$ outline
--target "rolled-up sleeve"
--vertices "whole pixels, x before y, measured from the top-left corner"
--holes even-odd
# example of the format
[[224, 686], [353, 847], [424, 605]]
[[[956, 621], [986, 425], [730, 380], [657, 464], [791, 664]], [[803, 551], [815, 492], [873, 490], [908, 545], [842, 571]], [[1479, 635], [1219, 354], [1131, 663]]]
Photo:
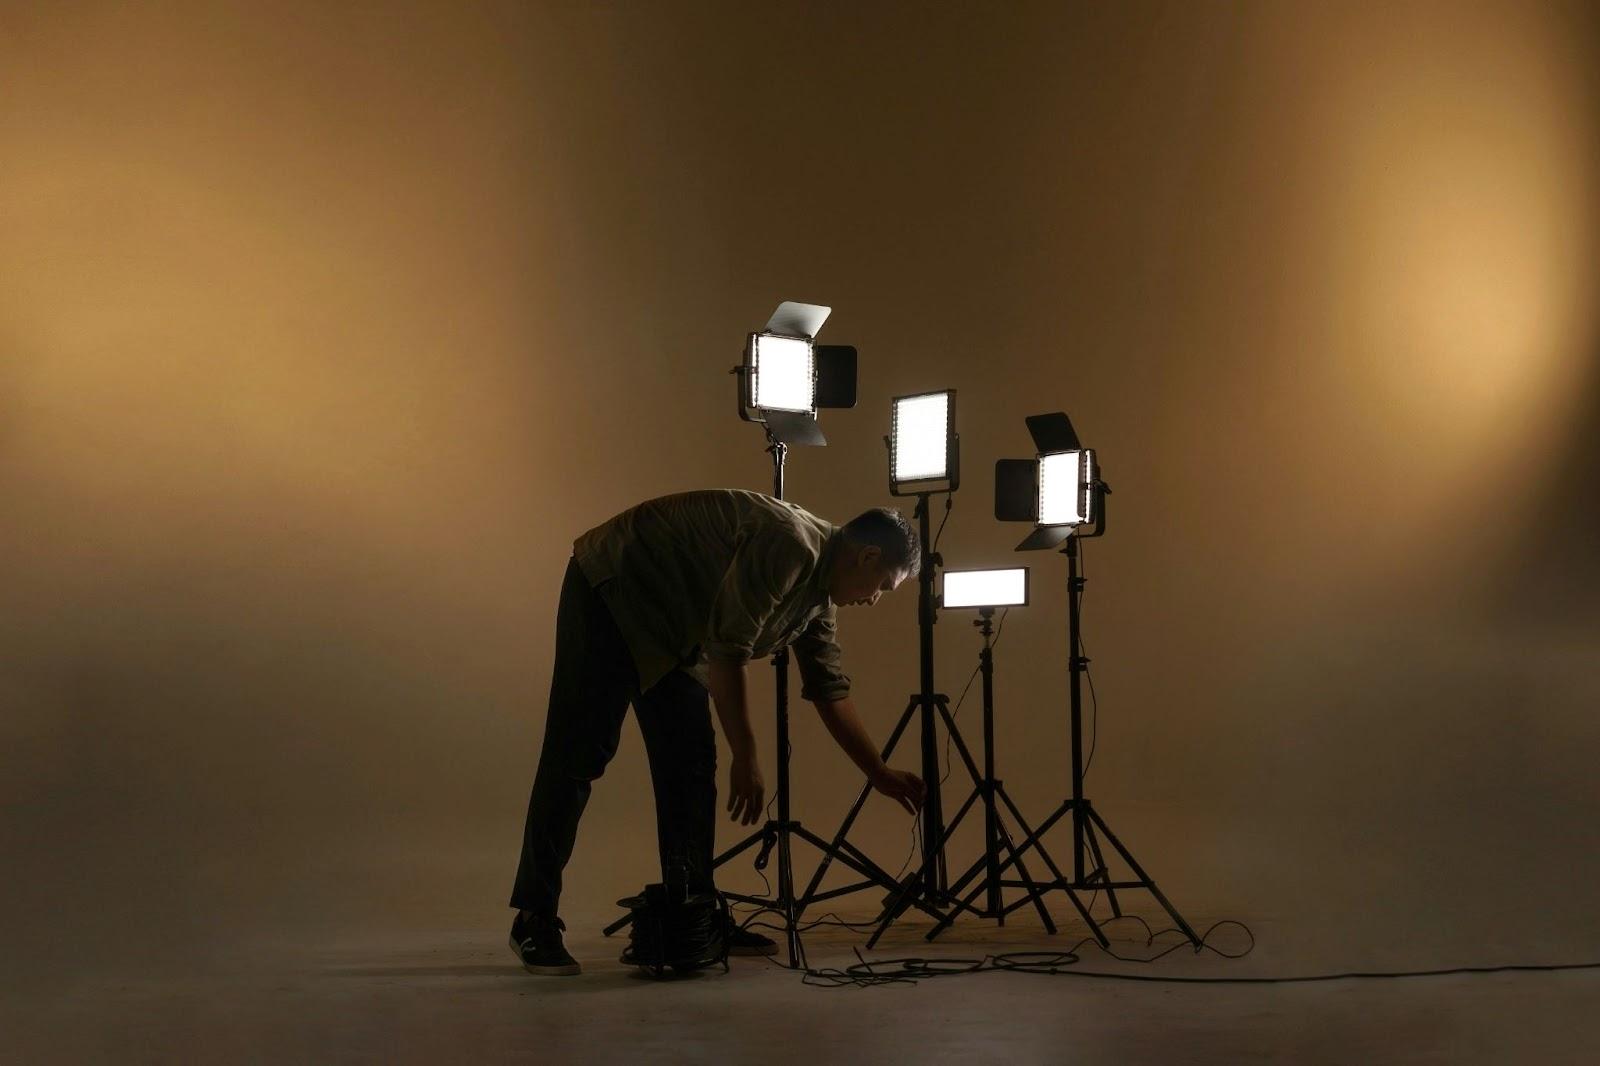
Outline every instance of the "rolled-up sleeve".
[[833, 702], [849, 695], [851, 680], [840, 668], [840, 649], [836, 639], [836, 607], [830, 604], [825, 613], [814, 619], [794, 642], [795, 656], [802, 682], [802, 698], [815, 702]]
[[703, 649], [708, 659], [740, 662], [750, 659], [763, 628], [782, 600], [805, 576], [813, 562], [804, 546], [784, 530], [769, 527], [739, 531], [732, 558], [712, 603]]

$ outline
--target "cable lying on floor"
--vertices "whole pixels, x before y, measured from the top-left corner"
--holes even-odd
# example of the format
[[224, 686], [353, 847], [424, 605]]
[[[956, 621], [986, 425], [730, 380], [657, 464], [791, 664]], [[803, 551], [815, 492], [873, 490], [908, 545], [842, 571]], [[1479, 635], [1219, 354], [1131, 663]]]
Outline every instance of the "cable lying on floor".
[[[1551, 972], [1600, 969], [1600, 962], [1474, 966], [1402, 971], [1353, 971], [1306, 975], [1239, 977], [1208, 977], [1121, 973], [1077, 969], [1078, 949], [1095, 941], [1086, 937], [1067, 950], [1014, 952], [986, 955], [981, 958], [919, 958], [867, 959], [854, 948], [858, 962], [844, 968], [813, 968], [802, 971], [802, 983], [823, 988], [857, 987], [916, 983], [930, 979], [990, 972], [1007, 972], [1146, 982], [1190, 984], [1288, 984], [1360, 979], [1395, 979], [1512, 972]], [[1240, 958], [1254, 950], [1254, 938], [1246, 924], [1226, 919], [1209, 926], [1194, 953], [1207, 950], [1226, 958]], [[1207, 943], [1214, 932], [1224, 926], [1236, 926], [1250, 936], [1250, 947], [1238, 953], [1225, 952]], [[1106, 952], [1119, 961], [1151, 963], [1180, 948], [1191, 946], [1187, 938], [1146, 959]], [[1159, 936], [1182, 931], [1171, 927], [1148, 936], [1145, 944], [1153, 945]], [[855, 923], [819, 921], [813, 924], [837, 924], [848, 928]], [[1128, 919], [1145, 923], [1136, 915], [1125, 915], [1111, 921]]]

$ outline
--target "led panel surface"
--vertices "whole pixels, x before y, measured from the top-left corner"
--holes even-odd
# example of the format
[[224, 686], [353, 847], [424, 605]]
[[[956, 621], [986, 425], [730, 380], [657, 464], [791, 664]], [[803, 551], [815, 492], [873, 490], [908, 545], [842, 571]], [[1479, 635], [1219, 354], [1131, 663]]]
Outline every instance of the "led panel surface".
[[1038, 521], [1040, 525], [1078, 525], [1089, 521], [1087, 468], [1089, 460], [1087, 451], [1066, 451], [1042, 456], [1040, 460], [1039, 475], [1040, 504]]
[[942, 607], [952, 608], [1022, 606], [1028, 603], [1027, 567], [984, 570], [944, 571]]
[[891, 444], [893, 480], [897, 482], [944, 479], [948, 477], [950, 392], [940, 392], [915, 396], [897, 398], [893, 403]]
[[752, 406], [761, 409], [809, 413], [813, 408], [815, 378], [812, 346], [809, 340], [764, 334], [756, 334], [752, 356]]

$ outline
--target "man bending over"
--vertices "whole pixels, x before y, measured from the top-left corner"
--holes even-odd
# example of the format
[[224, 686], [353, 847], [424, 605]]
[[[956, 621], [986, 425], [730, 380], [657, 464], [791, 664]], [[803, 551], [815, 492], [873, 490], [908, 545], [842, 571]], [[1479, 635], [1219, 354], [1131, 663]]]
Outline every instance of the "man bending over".
[[[520, 863], [510, 904], [518, 909], [509, 938], [528, 972], [549, 975], [575, 975], [581, 968], [564, 947], [558, 908], [562, 877], [591, 788], [617, 749], [627, 707], [632, 704], [644, 738], [653, 786], [663, 878], [673, 860], [685, 865], [690, 892], [711, 890], [716, 796], [716, 749], [708, 702], [714, 703], [731, 755], [727, 809], [733, 821], [752, 826], [763, 817], [764, 785], [748, 711], [748, 662], [792, 644], [805, 698], [813, 703], [830, 734], [876, 789], [915, 814], [924, 798], [924, 784], [917, 775], [887, 767], [854, 710], [836, 639], [836, 607], [872, 604], [920, 569], [919, 537], [898, 511], [873, 508], [840, 528], [788, 502], [749, 491], [718, 489], [675, 494], [642, 503], [578, 537], [560, 594], [554, 667], [544, 741], [527, 813]], [[776, 944], [755, 932], [730, 930], [731, 954], [773, 954]]]

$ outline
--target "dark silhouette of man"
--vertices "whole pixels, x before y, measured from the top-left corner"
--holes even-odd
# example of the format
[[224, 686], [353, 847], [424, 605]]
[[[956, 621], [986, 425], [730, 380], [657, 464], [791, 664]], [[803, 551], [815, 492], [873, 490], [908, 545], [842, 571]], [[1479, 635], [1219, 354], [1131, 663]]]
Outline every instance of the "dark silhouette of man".
[[[519, 867], [510, 904], [518, 909], [509, 940], [529, 973], [575, 975], [581, 968], [564, 947], [558, 909], [562, 877], [592, 785], [616, 752], [627, 707], [632, 704], [643, 735], [654, 791], [663, 877], [672, 861], [684, 865], [692, 892], [711, 889], [716, 795], [716, 747], [708, 703], [714, 704], [731, 754], [727, 810], [732, 820], [749, 826], [761, 820], [765, 790], [748, 710], [748, 663], [792, 644], [805, 698], [813, 703], [830, 734], [876, 789], [915, 814], [924, 799], [924, 783], [917, 775], [887, 767], [854, 709], [835, 637], [838, 606], [871, 605], [920, 569], [919, 537], [899, 512], [882, 508], [866, 511], [841, 528], [789, 502], [749, 491], [716, 489], [670, 495], [642, 503], [577, 537], [561, 591], [551, 692], [544, 741], [528, 808]], [[733, 929], [728, 932], [731, 954], [773, 954], [776, 944], [758, 933]]]

